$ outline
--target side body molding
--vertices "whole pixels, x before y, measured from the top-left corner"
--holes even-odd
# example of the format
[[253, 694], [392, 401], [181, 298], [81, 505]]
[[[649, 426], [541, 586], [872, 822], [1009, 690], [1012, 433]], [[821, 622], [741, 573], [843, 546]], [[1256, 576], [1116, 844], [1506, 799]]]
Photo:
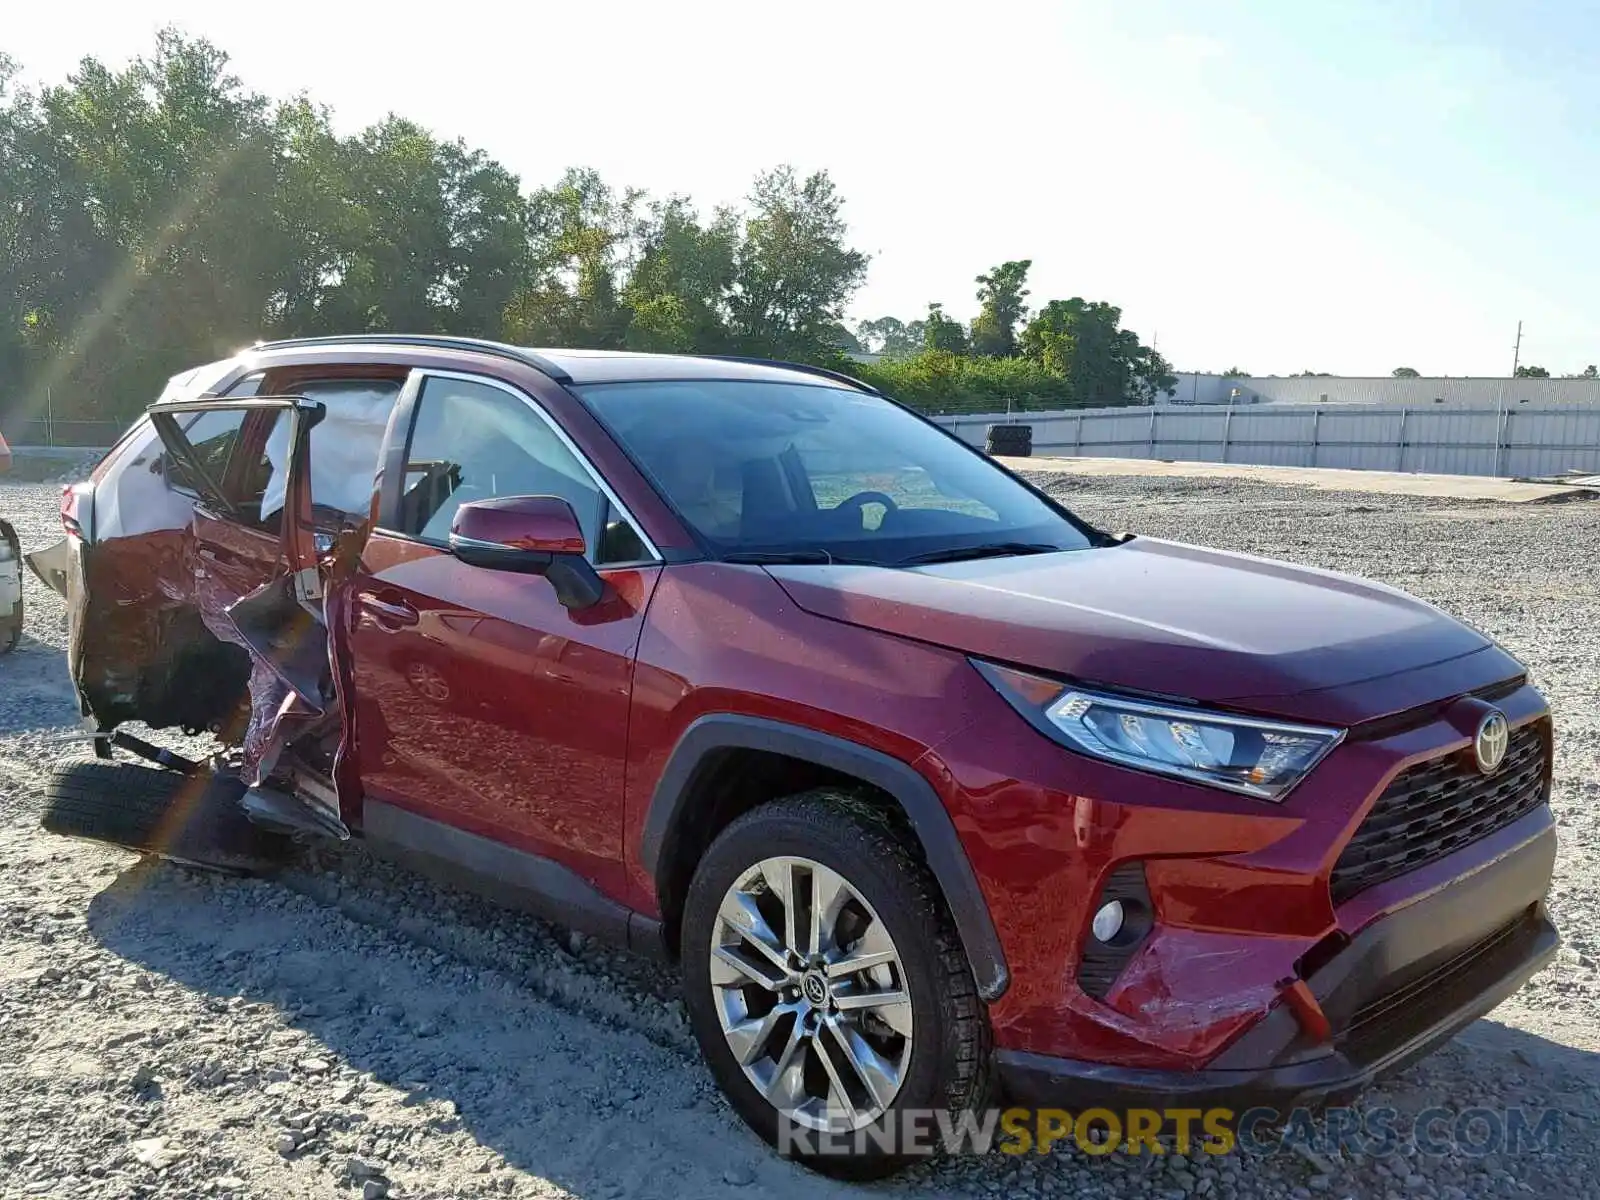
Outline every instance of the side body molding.
[[899, 804], [921, 844], [924, 856], [949, 905], [982, 998], [992, 1003], [1005, 993], [1009, 984], [1009, 969], [985, 898], [949, 814], [928, 780], [907, 763], [855, 742], [772, 720], [736, 714], [711, 714], [696, 719], [682, 735], [656, 785], [643, 822], [639, 851], [642, 868], [658, 881], [680, 821], [694, 819], [686, 807], [703, 772], [721, 750], [746, 749], [778, 753], [856, 777], [884, 791]]
[[660, 960], [666, 957], [659, 938], [659, 925], [611, 899], [565, 865], [369, 797], [363, 807], [365, 839], [378, 854], [508, 907], [517, 908]]

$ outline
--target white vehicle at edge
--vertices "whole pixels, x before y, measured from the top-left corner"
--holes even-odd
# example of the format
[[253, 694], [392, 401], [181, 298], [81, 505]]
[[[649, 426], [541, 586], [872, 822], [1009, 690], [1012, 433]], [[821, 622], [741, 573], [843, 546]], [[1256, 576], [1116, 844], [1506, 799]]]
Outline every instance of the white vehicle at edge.
[[[23, 625], [23, 604], [21, 584], [22, 553], [17, 535], [9, 524], [0, 518], [0, 655], [15, 648], [20, 639]], [[10, 468], [12, 455], [4, 437], [0, 434], [0, 473]]]
[[17, 537], [13, 529], [4, 521], [0, 521], [0, 655], [14, 649], [20, 640], [23, 624], [23, 603], [21, 577], [22, 557]]

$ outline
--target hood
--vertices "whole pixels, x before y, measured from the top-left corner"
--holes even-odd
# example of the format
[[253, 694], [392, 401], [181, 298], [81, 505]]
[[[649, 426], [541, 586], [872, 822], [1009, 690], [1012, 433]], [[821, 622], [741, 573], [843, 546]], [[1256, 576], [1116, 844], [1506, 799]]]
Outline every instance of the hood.
[[[1381, 584], [1290, 564], [1155, 539], [1139, 538], [1111, 547], [905, 569], [847, 566], [782, 566], [768, 569], [795, 604], [812, 614], [1102, 685], [1294, 716], [1304, 709], [1283, 699], [1410, 672], [1484, 651], [1492, 642], [1424, 602]], [[1515, 661], [1496, 651], [1483, 666], [1504, 676], [1515, 673]]]

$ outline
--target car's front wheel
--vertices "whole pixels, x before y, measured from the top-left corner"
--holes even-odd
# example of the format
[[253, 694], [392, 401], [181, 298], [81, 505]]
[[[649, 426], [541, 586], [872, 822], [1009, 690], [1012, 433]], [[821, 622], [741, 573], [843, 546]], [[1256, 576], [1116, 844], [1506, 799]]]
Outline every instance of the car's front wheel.
[[934, 1147], [906, 1120], [913, 1112], [958, 1114], [985, 1101], [989, 1050], [988, 1019], [945, 903], [909, 835], [871, 801], [851, 793], [825, 789], [767, 804], [734, 821], [713, 843], [697, 869], [685, 907], [681, 946], [691, 1023], [713, 1074], [745, 1121], [777, 1149], [827, 1173], [858, 1178], [884, 1174]]

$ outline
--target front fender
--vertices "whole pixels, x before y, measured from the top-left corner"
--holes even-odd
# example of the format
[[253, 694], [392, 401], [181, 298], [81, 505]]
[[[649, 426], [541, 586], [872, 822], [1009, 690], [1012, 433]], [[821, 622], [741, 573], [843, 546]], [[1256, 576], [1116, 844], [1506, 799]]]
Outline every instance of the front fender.
[[1004, 994], [1010, 981], [1006, 959], [986, 901], [951, 817], [930, 782], [911, 765], [869, 747], [807, 728], [740, 714], [709, 714], [694, 720], [678, 741], [653, 792], [644, 820], [639, 850], [641, 866], [660, 884], [663, 864], [671, 860], [668, 851], [680, 822], [694, 819], [689, 804], [702, 770], [720, 750], [749, 749], [778, 753], [855, 777], [882, 790], [900, 806], [920, 843], [925, 858], [949, 906], [982, 998], [992, 1003]]

